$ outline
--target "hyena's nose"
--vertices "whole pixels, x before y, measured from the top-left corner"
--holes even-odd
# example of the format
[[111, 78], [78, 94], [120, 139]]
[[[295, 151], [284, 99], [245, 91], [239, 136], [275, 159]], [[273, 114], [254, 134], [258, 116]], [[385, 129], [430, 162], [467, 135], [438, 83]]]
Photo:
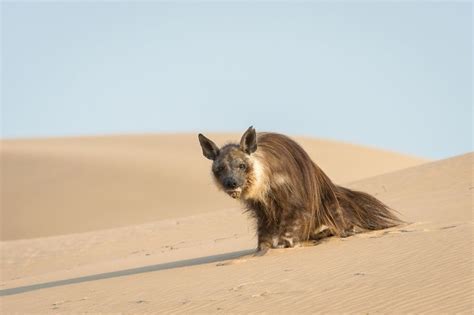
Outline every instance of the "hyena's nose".
[[226, 178], [224, 181], [224, 185], [226, 189], [235, 189], [237, 187], [237, 183], [235, 179], [231, 178]]

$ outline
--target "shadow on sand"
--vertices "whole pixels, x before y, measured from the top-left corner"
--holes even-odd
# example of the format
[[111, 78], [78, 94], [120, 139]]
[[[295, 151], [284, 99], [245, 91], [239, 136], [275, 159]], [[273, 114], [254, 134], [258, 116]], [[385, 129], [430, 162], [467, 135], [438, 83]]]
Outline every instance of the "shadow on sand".
[[216, 262], [233, 259], [256, 252], [254, 250], [245, 250], [223, 254], [208, 256], [190, 259], [141, 267], [92, 275], [43, 283], [0, 290], [0, 296], [5, 296], [18, 294], [48, 288], [85, 282], [119, 277], [150, 272], [184, 267]]

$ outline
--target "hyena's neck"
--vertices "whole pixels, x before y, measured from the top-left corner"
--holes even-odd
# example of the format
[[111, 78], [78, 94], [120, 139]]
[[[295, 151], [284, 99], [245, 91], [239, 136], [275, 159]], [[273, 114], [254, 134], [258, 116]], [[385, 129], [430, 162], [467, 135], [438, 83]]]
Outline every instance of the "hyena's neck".
[[268, 170], [264, 162], [262, 153], [257, 151], [250, 156], [250, 161], [251, 169], [247, 176], [247, 187], [245, 190], [244, 199], [255, 200], [265, 203], [265, 202], [269, 188], [269, 181]]

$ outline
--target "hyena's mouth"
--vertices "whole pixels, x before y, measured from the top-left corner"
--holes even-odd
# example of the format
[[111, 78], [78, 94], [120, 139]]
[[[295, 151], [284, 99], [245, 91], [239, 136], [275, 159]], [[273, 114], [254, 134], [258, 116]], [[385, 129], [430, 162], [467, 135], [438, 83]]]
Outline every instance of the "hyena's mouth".
[[241, 195], [242, 189], [240, 188], [235, 188], [237, 189], [227, 190], [226, 189], [226, 193], [230, 196], [235, 199], [239, 199]]

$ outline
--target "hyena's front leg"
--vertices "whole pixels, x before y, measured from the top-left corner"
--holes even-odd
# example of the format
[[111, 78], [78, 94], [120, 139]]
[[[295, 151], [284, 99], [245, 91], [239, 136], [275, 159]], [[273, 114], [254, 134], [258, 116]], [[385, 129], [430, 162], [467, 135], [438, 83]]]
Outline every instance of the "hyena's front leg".
[[269, 234], [265, 233], [259, 234], [258, 241], [258, 247], [256, 255], [261, 256], [265, 254], [269, 249], [274, 248], [284, 248], [293, 247], [299, 245], [299, 237], [292, 232], [287, 231], [284, 233], [279, 235], [279, 233], [273, 233]]
[[291, 216], [284, 219], [281, 223], [280, 233], [279, 239], [279, 243], [278, 247], [283, 248], [292, 248], [296, 246], [300, 246], [302, 239], [301, 240], [302, 230], [305, 224], [304, 217], [295, 216]]
[[291, 228], [287, 229], [285, 229], [279, 238], [279, 242], [278, 247], [281, 248], [292, 248], [300, 245], [300, 241], [299, 233]]
[[275, 248], [277, 244], [274, 244], [274, 237], [271, 236], [271, 234], [268, 234], [267, 231], [260, 231], [259, 229], [258, 234], [258, 245], [257, 252], [260, 256], [261, 255], [265, 254], [269, 249], [274, 248]]
[[271, 237], [265, 234], [259, 234], [258, 237], [258, 250], [262, 250], [267, 248], [271, 248]]
[[258, 244], [257, 253], [258, 255], [262, 255], [266, 253], [269, 249], [274, 248], [278, 248], [280, 239], [279, 240], [278, 232], [268, 228], [268, 227], [262, 224], [259, 224], [257, 232], [258, 234]]
[[292, 248], [300, 245], [300, 240], [298, 236], [296, 236], [290, 232], [285, 232], [283, 236], [281, 236], [280, 240], [279, 247], [284, 248]]

